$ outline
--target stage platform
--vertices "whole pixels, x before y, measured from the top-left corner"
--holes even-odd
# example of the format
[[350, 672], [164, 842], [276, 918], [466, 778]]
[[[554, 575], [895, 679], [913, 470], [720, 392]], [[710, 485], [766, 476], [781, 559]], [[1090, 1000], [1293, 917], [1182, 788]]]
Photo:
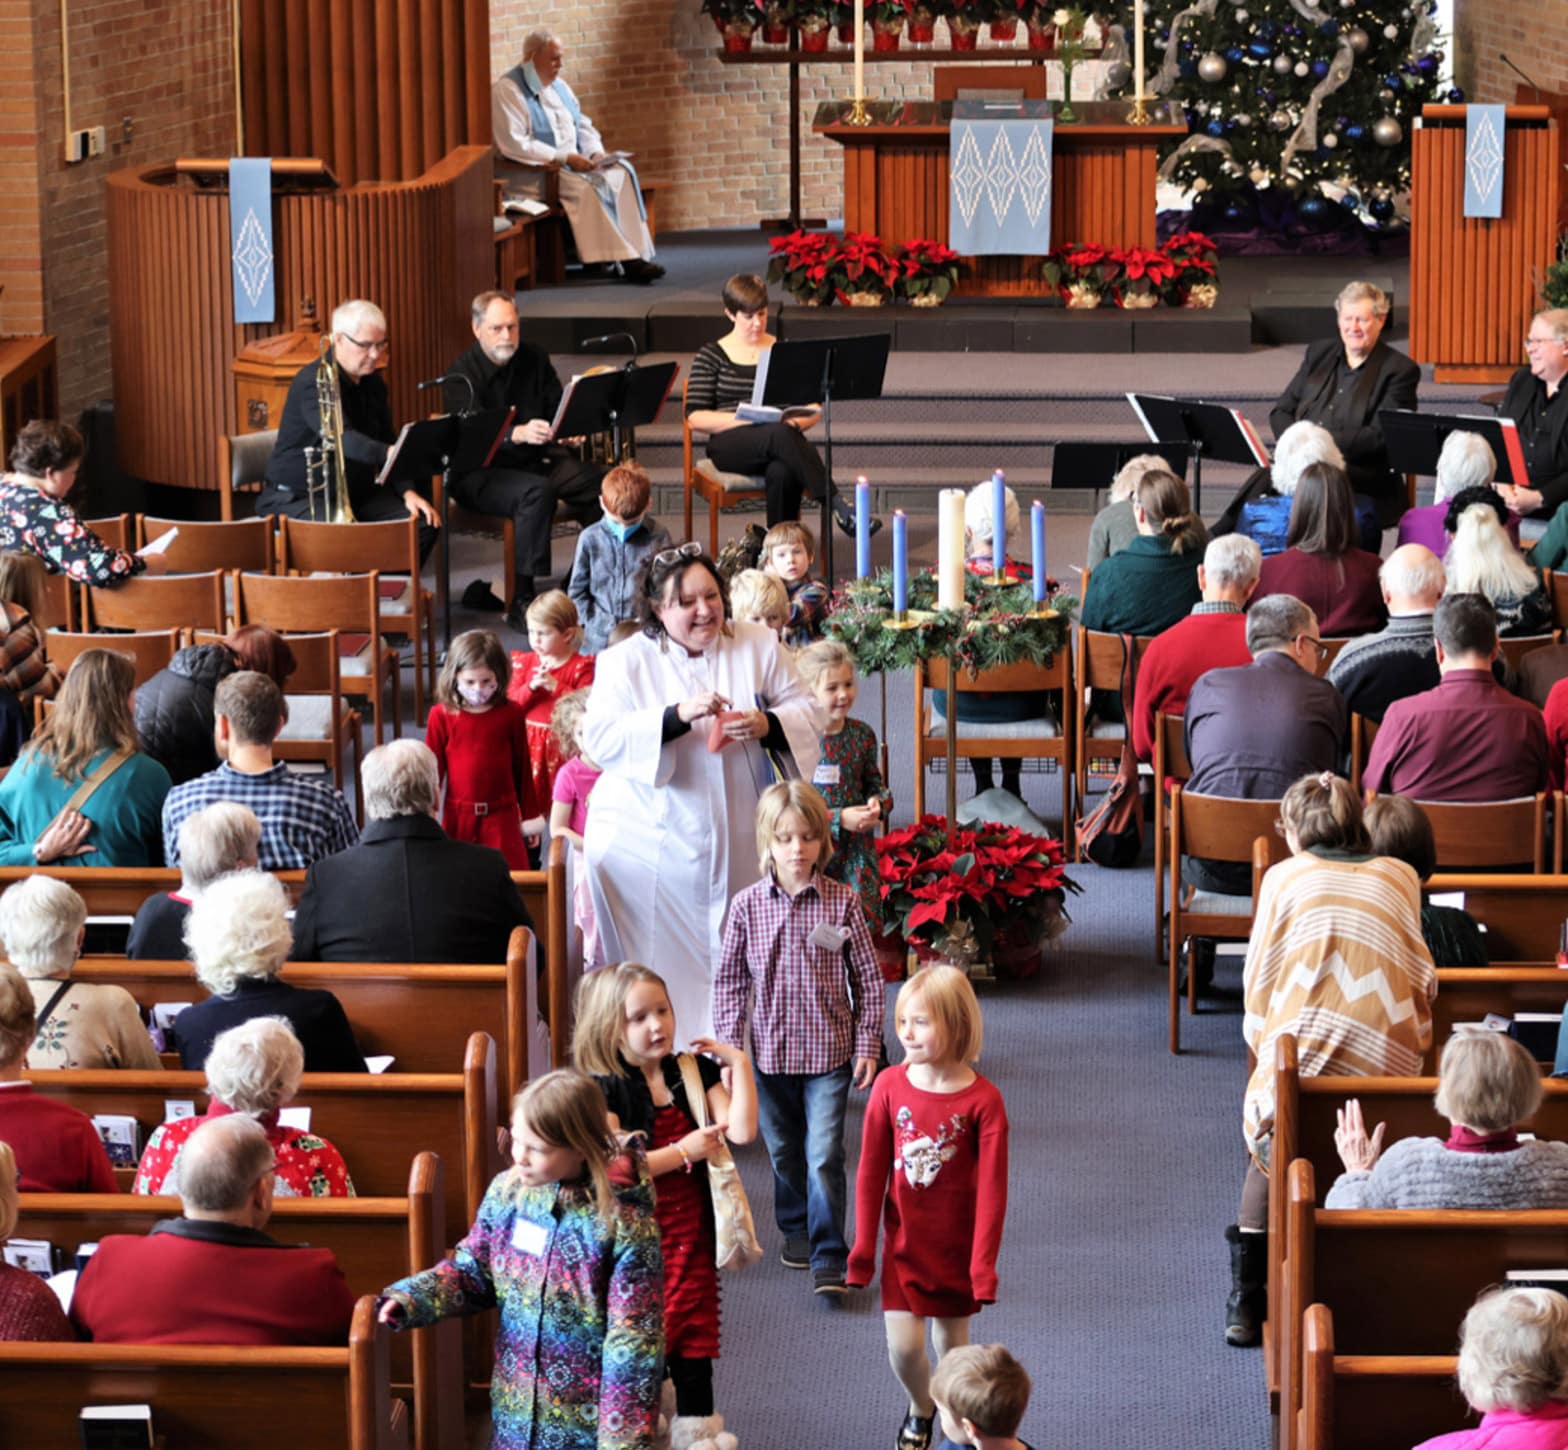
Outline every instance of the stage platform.
[[[1330, 331], [1332, 300], [1347, 280], [1371, 279], [1395, 297], [1395, 338], [1405, 334], [1400, 307], [1409, 290], [1407, 257], [1225, 257], [1220, 263], [1220, 301], [1216, 309], [1076, 310], [1023, 299], [952, 299], [937, 309], [918, 309], [905, 304], [880, 308], [801, 307], [774, 293], [774, 328], [781, 338], [891, 331], [895, 351], [931, 353], [1069, 353], [1073, 354], [1244, 353], [1253, 347], [1308, 342]], [[687, 355], [725, 329], [719, 297], [723, 282], [737, 271], [766, 274], [769, 252], [766, 234], [748, 229], [665, 234], [658, 238], [658, 258], [668, 275], [648, 287], [570, 272], [566, 283], [518, 294], [527, 336], [555, 353], [576, 353], [587, 339], [611, 333], [630, 333], [641, 351]]]

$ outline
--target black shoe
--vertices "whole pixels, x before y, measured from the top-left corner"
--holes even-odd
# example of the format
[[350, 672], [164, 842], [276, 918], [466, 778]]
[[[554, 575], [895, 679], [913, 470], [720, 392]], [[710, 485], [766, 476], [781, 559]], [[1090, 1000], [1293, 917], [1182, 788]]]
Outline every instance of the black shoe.
[[518, 595], [503, 616], [503, 623], [509, 628], [526, 637], [528, 628], [526, 612], [531, 600]]
[[665, 275], [665, 269], [660, 265], [638, 259], [632, 259], [622, 263], [623, 275], [626, 280], [645, 285], [654, 282]]
[[810, 1245], [808, 1237], [786, 1238], [780, 1253], [780, 1262], [787, 1268], [801, 1270], [810, 1269]]
[[1226, 1229], [1225, 1236], [1230, 1250], [1231, 1286], [1226, 1305], [1226, 1343], [1238, 1347], [1256, 1346], [1261, 1341], [1261, 1330], [1266, 1311], [1267, 1235], [1263, 1233], [1245, 1233], [1235, 1224]]
[[930, 1450], [933, 1434], [934, 1416], [923, 1417], [909, 1412], [902, 1423], [895, 1442], [895, 1450]]
[[502, 612], [505, 604], [494, 592], [488, 581], [477, 579], [470, 582], [463, 594], [461, 602], [464, 608], [473, 611]]
[[846, 1295], [848, 1291], [844, 1270], [841, 1266], [813, 1269], [813, 1290], [815, 1295], [841, 1296]]
[[[856, 515], [842, 494], [835, 493], [832, 502], [832, 513], [839, 529], [847, 536], [853, 538], [856, 533]], [[881, 518], [873, 516], [870, 522], [869, 534], [874, 537], [884, 526]]]
[[1178, 994], [1186, 993], [1189, 970], [1196, 970], [1196, 993], [1200, 996], [1206, 995], [1212, 986], [1215, 966], [1215, 944], [1212, 938], [1191, 938], [1183, 948], [1179, 958]]

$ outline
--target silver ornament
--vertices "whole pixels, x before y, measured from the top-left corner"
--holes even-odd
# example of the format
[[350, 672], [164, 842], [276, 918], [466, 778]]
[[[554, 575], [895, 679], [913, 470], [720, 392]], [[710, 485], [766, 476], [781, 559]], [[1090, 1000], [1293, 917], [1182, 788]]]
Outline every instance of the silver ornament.
[[1339, 138], [1337, 134], [1330, 132], [1320, 137], [1320, 144], [1327, 149], [1333, 149], [1337, 147], [1339, 143]]
[[1282, 132], [1290, 128], [1292, 124], [1292, 119], [1289, 113], [1283, 109], [1277, 109], [1270, 115], [1268, 123], [1271, 129]]
[[1272, 63], [1274, 71], [1282, 76], [1287, 75], [1291, 72], [1293, 64], [1289, 56], [1282, 53], [1275, 56]]
[[1214, 52], [1210, 52], [1201, 57], [1197, 65], [1197, 72], [1200, 79], [1209, 84], [1216, 84], [1224, 80], [1228, 71], [1228, 64], [1224, 57]]
[[1383, 31], [1385, 38], [1391, 41], [1397, 40], [1400, 33], [1399, 28], [1396, 24], [1390, 23], [1384, 27]]
[[1247, 128], [1252, 125], [1253, 119], [1251, 115], [1247, 113], [1239, 113], [1233, 117], [1234, 124], [1238, 127], [1243, 128]]
[[1383, 88], [1378, 91], [1378, 100], [1385, 105], [1390, 104], [1395, 100], [1395, 94], [1391, 89]]
[[1363, 55], [1367, 50], [1370, 44], [1370, 37], [1366, 31], [1358, 26], [1354, 26], [1344, 32], [1344, 38], [1355, 55]]
[[1401, 123], [1393, 116], [1385, 116], [1378, 119], [1372, 127], [1372, 135], [1375, 142], [1382, 147], [1395, 147], [1401, 142], [1403, 133]]
[[1294, 75], [1299, 78], [1305, 78], [1310, 72], [1310, 67], [1306, 62], [1302, 61], [1296, 63], [1293, 69]]
[[1105, 83], [1110, 90], [1119, 90], [1126, 85], [1131, 78], [1132, 72], [1130, 64], [1125, 61], [1113, 61], [1107, 65], [1105, 73]]
[[1235, 13], [1235, 18], [1238, 23], [1245, 23], [1249, 17], [1248, 11], [1243, 8], [1239, 8]]

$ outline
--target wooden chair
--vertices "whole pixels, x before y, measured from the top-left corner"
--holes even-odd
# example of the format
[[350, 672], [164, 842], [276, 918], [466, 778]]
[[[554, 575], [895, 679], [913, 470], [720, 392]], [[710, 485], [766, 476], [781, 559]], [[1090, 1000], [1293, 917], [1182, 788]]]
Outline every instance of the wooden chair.
[[1157, 712], [1154, 735], [1153, 771], [1155, 814], [1154, 825], [1155, 851], [1154, 890], [1156, 935], [1154, 956], [1156, 961], [1164, 960], [1165, 894], [1164, 866], [1168, 823], [1168, 785], [1174, 780], [1185, 781], [1192, 771], [1185, 752], [1184, 717]]
[[[1120, 763], [1121, 743], [1129, 737], [1131, 721], [1119, 722], [1098, 718], [1091, 707], [1092, 691], [1099, 690], [1119, 695], [1122, 683], [1123, 649], [1120, 635], [1077, 628], [1076, 637], [1074, 728], [1074, 753], [1078, 801], [1087, 802], [1090, 774], [1113, 778]], [[1153, 638], [1135, 637], [1135, 656], [1140, 662]], [[1107, 753], [1096, 756], [1093, 746], [1109, 741]]]
[[[1178, 996], [1180, 950], [1191, 936], [1245, 941], [1250, 933], [1255, 902], [1253, 896], [1231, 896], [1189, 889], [1184, 900], [1181, 873], [1184, 854], [1222, 862], [1254, 863], [1254, 842], [1261, 837], [1270, 843], [1271, 860], [1282, 860], [1288, 852], [1276, 829], [1280, 801], [1255, 801], [1192, 794], [1173, 781], [1169, 793], [1169, 821], [1168, 860], [1170, 894], [1168, 952], [1169, 1051], [1180, 1054]], [[1188, 971], [1188, 1015], [1196, 1013], [1196, 973]]]
[[222, 634], [226, 626], [224, 577], [218, 570], [204, 573], [161, 576], [137, 575], [111, 588], [81, 587], [81, 617], [87, 629], [141, 631], [199, 628]]
[[248, 570], [258, 572], [272, 572], [274, 566], [273, 531], [271, 518], [251, 518], [218, 522], [197, 522], [137, 514], [135, 524], [136, 547], [140, 548], [172, 528], [178, 528], [179, 534], [165, 552], [170, 572], [176, 574], [212, 571]]
[[1568, 892], [1568, 876], [1553, 874], [1478, 874], [1440, 872], [1431, 877], [1426, 888], [1432, 892], [1463, 892], [1465, 910], [1487, 928], [1487, 945], [1492, 963], [1540, 963], [1556, 961]]
[[[1486, 803], [1417, 802], [1430, 821], [1436, 843], [1438, 867], [1447, 871], [1510, 866], [1526, 867], [1539, 875], [1547, 871], [1546, 817], [1548, 794], [1541, 791], [1534, 796]], [[1551, 870], [1556, 874], [1562, 867], [1561, 808], [1557, 805], [1557, 824], [1551, 850]], [[1561, 801], [1560, 793], [1554, 793], [1554, 804]], [[1377, 792], [1367, 791], [1369, 801]]]
[[57, 627], [67, 630], [74, 630], [78, 622], [79, 586], [65, 573], [46, 572], [44, 582], [45, 607], [49, 628]]
[[[91, 916], [132, 916], [150, 895], [176, 890], [181, 883], [181, 872], [176, 868], [51, 866], [0, 867], [0, 892], [10, 885], [34, 875], [44, 874], [70, 885], [83, 899]], [[280, 881], [293, 906], [303, 891], [306, 872], [302, 870], [285, 870], [271, 873]]]
[[394, 738], [401, 735], [400, 663], [398, 653], [383, 641], [379, 574], [375, 572], [325, 577], [291, 577], [242, 572], [236, 575], [236, 624], [262, 623], [285, 634], [339, 632], [341, 691], [356, 698], [368, 698], [373, 708], [373, 736], [377, 746], [385, 740], [384, 701], [391, 694]]
[[996, 693], [1059, 692], [1063, 718], [1055, 718], [1049, 701], [1042, 717], [1016, 723], [949, 722], [937, 716], [924, 697], [927, 690], [946, 692], [949, 668], [945, 659], [933, 658], [917, 662], [914, 669], [915, 753], [914, 811], [917, 819], [925, 813], [925, 773], [931, 761], [946, 757], [946, 730], [951, 723], [956, 732], [956, 754], [961, 758], [1049, 759], [1057, 761], [1062, 783], [1063, 841], [1070, 860], [1073, 849], [1074, 815], [1072, 789], [1072, 671], [1070, 654], [1064, 647], [1045, 665], [1015, 664], [981, 672], [973, 678], [964, 670], [958, 676], [958, 688]]
[[1354, 637], [1331, 637], [1320, 639], [1320, 643], [1326, 648], [1319, 661], [1315, 673], [1320, 677], [1325, 677], [1337, 656]]
[[390, 1394], [390, 1330], [375, 1324], [376, 1298], [366, 1295], [358, 1299], [346, 1347], [293, 1347], [105, 1344], [28, 1342], [0, 1344], [0, 1443], [21, 1448], [79, 1444], [78, 1415], [85, 1405], [144, 1403], [151, 1405], [160, 1442], [176, 1446], [223, 1446], [227, 1450], [271, 1450], [284, 1437], [292, 1450], [405, 1450], [409, 1442], [406, 1408]]
[[1350, 782], [1354, 790], [1361, 791], [1364, 773], [1379, 727], [1379, 723], [1352, 711], [1350, 719]]
[[1560, 636], [1555, 632], [1543, 634], [1512, 637], [1500, 637], [1498, 641], [1499, 650], [1510, 671], [1517, 672], [1524, 657], [1534, 650], [1550, 646], [1558, 642]]
[[684, 499], [684, 537], [693, 538], [693, 496], [700, 496], [708, 507], [708, 557], [717, 557], [719, 512], [722, 505], [766, 499], [763, 477], [725, 472], [705, 456], [694, 463], [694, 433], [685, 413], [689, 375], [682, 382], [682, 455]]
[[[432, 481], [432, 504], [446, 521], [446, 526], [453, 531], [496, 539], [501, 543], [503, 571], [502, 596], [504, 610], [510, 611], [516, 596], [516, 525], [513, 516], [493, 516], [469, 509], [454, 500], [446, 501], [442, 478], [437, 474]], [[438, 591], [449, 587], [449, 579], [438, 579]], [[442, 595], [437, 601], [444, 609], [445, 601]], [[562, 515], [558, 505], [557, 518]]]
[[[62, 678], [80, 654], [89, 649], [108, 649], [132, 657], [135, 685], [140, 686], [169, 664], [182, 641], [179, 629], [115, 634], [75, 633], [50, 629], [43, 640], [46, 656]], [[41, 725], [54, 701], [35, 696], [32, 702], [35, 726]]]
[[132, 516], [126, 512], [122, 514], [82, 520], [87, 526], [112, 548], [129, 551], [137, 547], [132, 528]]
[[401, 520], [348, 525], [306, 522], [286, 517], [282, 518], [280, 572], [306, 575], [378, 573], [381, 579], [381, 626], [389, 632], [406, 635], [413, 641], [416, 725], [424, 722], [425, 679], [421, 675], [421, 648], [430, 692], [434, 693], [436, 677], [432, 619], [433, 595], [421, 586], [417, 521], [411, 516]]
[[1550, 571], [1545, 576], [1553, 604], [1553, 623], [1555, 628], [1560, 631], [1568, 628], [1568, 572]]
[[938, 101], [950, 101], [981, 96], [999, 99], [1042, 100], [1047, 98], [1047, 74], [1043, 67], [1034, 65], [998, 66], [935, 65], [932, 72], [933, 98]]
[[[264, 482], [268, 463], [276, 447], [277, 429], [267, 429], [238, 435], [219, 435], [217, 473], [219, 484], [221, 520], [227, 521], [235, 519], [236, 494], [258, 492]], [[247, 503], [246, 512], [253, 507]]]

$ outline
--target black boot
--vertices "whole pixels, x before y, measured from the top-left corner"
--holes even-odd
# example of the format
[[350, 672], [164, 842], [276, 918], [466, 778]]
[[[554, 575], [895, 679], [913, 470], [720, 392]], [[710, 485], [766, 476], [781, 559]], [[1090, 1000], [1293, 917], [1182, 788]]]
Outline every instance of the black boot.
[[[854, 510], [841, 492], [834, 488], [831, 498], [831, 507], [834, 518], [841, 531], [848, 537], [854, 537], [856, 533], [856, 518]], [[869, 533], [873, 536], [879, 532], [883, 526], [881, 518], [872, 516], [869, 527]]]
[[1230, 1225], [1224, 1233], [1230, 1249], [1231, 1286], [1226, 1305], [1226, 1342], [1232, 1346], [1249, 1347], [1259, 1344], [1266, 1310], [1267, 1234], [1259, 1232], [1244, 1232], [1236, 1225]]

